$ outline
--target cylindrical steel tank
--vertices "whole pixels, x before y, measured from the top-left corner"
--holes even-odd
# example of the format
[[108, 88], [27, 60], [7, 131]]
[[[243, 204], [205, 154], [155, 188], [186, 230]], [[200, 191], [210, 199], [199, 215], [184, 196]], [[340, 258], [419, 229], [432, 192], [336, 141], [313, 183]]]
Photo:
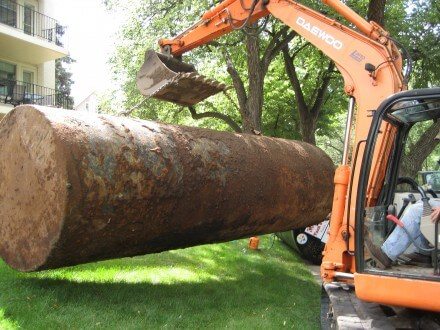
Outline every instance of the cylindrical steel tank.
[[0, 124], [0, 256], [13, 268], [24, 272], [61, 267], [105, 259], [137, 255], [203, 244], [230, 240], [252, 235], [283, 231], [295, 227], [304, 227], [321, 221], [329, 212], [332, 200], [333, 165], [329, 157], [319, 149], [306, 143], [251, 135], [242, 135], [197, 128], [174, 126], [145, 121], [72, 111], [31, 106], [20, 106], [7, 115]]

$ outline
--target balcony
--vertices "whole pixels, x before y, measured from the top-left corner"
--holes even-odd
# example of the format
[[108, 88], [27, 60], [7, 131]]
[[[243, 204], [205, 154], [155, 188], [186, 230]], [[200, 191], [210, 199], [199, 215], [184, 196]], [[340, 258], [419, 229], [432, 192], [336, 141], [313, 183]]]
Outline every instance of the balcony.
[[65, 30], [58, 21], [34, 10], [32, 6], [22, 5], [10, 0], [0, 0], [0, 57], [4, 57], [18, 61], [34, 64], [40, 64], [52, 60], [66, 56], [68, 53], [62, 44], [62, 40]]
[[29, 83], [13, 80], [2, 79], [0, 82], [0, 102], [6, 104], [10, 104], [13, 106], [24, 104], [31, 104], [54, 107], [69, 109], [73, 109], [73, 102], [71, 98], [53, 89]]

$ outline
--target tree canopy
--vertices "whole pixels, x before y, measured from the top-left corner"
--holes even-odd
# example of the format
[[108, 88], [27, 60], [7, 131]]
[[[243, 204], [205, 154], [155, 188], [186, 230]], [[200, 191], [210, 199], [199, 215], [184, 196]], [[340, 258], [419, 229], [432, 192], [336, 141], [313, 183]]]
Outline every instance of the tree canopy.
[[[208, 9], [219, 1], [203, 0], [199, 1], [177, 0], [162, 1], [158, 0], [104, 0], [107, 9], [124, 16], [126, 20], [117, 37], [117, 47], [110, 60], [117, 88], [123, 91], [119, 100], [109, 98], [103, 107], [114, 112], [127, 109], [136, 117], [173, 123], [199, 126], [222, 130], [232, 130], [287, 138], [302, 139], [311, 143], [316, 143], [330, 154], [336, 163], [340, 162], [342, 143], [343, 125], [347, 99], [343, 92], [343, 82], [333, 63], [319, 51], [274, 18], [263, 20], [242, 30], [231, 33], [205, 46], [196, 49], [185, 55], [185, 61], [196, 64], [198, 71], [209, 77], [213, 77], [233, 87], [227, 93], [214, 96], [191, 110], [151, 99], [144, 100], [136, 88], [136, 74], [142, 63], [145, 50], [152, 47], [158, 50], [157, 39], [173, 36], [189, 27]], [[358, 13], [384, 25], [393, 37], [409, 50], [414, 60], [413, 73], [410, 83], [411, 88], [429, 87], [440, 84], [440, 4], [434, 0], [363, 0], [346, 2]], [[301, 2], [331, 16], [338, 17], [319, 2], [307, 0]]]

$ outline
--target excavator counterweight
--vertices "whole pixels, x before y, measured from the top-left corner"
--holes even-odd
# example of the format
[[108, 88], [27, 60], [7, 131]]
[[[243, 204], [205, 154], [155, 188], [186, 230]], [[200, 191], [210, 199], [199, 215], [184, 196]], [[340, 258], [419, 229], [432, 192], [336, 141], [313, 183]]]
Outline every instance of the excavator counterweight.
[[145, 60], [137, 76], [137, 84], [138, 88], [143, 95], [148, 97], [152, 97], [185, 106], [189, 106], [194, 105], [213, 95], [225, 90], [227, 86], [224, 84], [214, 80], [206, 78], [198, 73], [193, 65], [182, 62], [173, 57], [158, 53], [153, 50], [147, 50], [145, 56]]

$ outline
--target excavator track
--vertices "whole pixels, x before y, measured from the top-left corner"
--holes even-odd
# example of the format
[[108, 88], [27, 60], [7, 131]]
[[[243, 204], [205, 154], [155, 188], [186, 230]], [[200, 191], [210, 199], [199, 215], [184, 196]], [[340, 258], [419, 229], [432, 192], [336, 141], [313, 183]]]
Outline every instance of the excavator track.
[[438, 313], [433, 313], [424, 311], [388, 306], [362, 301], [356, 297], [354, 288], [345, 284], [335, 283], [323, 284], [323, 288], [321, 302], [321, 329], [342, 329], [346, 330], [350, 329], [406, 329], [435, 330], [440, 329], [440, 317]]

